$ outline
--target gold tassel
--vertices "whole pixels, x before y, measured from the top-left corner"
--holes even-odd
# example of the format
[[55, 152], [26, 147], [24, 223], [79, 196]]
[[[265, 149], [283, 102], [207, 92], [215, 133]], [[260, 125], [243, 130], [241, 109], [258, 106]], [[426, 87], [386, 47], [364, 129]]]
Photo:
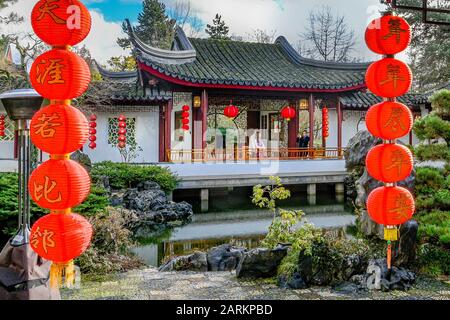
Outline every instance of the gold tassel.
[[54, 289], [59, 288], [64, 286], [70, 289], [74, 285], [75, 281], [75, 269], [74, 265], [73, 260], [66, 263], [52, 263], [50, 271], [50, 287]]
[[384, 239], [388, 241], [397, 241], [398, 239], [398, 229], [394, 227], [395, 228], [389, 228], [385, 227], [384, 230]]

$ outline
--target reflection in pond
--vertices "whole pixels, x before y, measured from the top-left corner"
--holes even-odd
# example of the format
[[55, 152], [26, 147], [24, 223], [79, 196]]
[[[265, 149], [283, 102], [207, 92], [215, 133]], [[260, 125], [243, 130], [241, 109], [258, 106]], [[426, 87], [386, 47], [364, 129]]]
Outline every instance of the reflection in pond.
[[[197, 250], [205, 251], [210, 248], [225, 243], [231, 243], [237, 246], [242, 246], [250, 249], [257, 247], [266, 234], [272, 219], [271, 213], [266, 210], [252, 209], [238, 210], [232, 207], [232, 211], [214, 212], [203, 214], [194, 214], [192, 222], [183, 226], [174, 228], [166, 238], [158, 240], [157, 243], [140, 246], [132, 250], [150, 266], [159, 266], [163, 260], [170, 256], [181, 255]], [[317, 196], [317, 205], [298, 206], [298, 197], [293, 201], [284, 202], [282, 207], [300, 209], [305, 212], [307, 221], [338, 238], [345, 237], [346, 227], [354, 224], [356, 218], [343, 203], [337, 203], [333, 193], [322, 193]]]

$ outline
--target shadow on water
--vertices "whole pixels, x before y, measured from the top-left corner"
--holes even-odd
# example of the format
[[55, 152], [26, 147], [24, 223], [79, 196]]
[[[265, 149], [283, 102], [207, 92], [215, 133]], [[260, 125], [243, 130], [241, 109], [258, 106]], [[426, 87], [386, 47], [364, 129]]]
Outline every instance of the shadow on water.
[[[149, 235], [153, 240], [134, 248], [133, 252], [143, 259], [150, 266], [159, 266], [163, 260], [170, 256], [186, 254], [196, 250], [204, 251], [210, 248], [221, 244], [228, 243], [249, 248], [257, 247], [266, 234], [272, 220], [272, 214], [266, 210], [256, 209], [251, 202], [251, 188], [235, 188], [231, 190], [226, 189], [210, 191], [209, 213], [200, 213], [200, 202], [198, 198], [198, 190], [194, 192], [189, 190], [174, 194], [174, 201], [186, 201], [192, 204], [194, 208], [194, 215], [191, 223], [164, 231], [164, 235], [157, 238], [153, 235]], [[290, 186], [291, 198], [287, 200], [279, 202], [279, 206], [285, 208], [300, 209], [305, 212], [307, 221], [311, 223], [336, 237], [344, 237], [348, 226], [353, 225], [356, 217], [352, 214], [351, 209], [344, 204], [343, 199], [336, 198], [333, 188], [325, 186], [319, 189], [313, 204], [308, 204], [308, 199], [305, 188]]]

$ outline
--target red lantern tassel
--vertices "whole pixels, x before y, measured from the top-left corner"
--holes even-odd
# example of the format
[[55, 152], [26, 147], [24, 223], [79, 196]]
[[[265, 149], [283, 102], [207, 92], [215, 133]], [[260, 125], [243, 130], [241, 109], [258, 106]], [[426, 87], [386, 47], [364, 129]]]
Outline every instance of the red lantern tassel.
[[70, 262], [62, 263], [57, 263], [53, 262], [51, 266], [50, 273], [50, 287], [54, 289], [65, 286], [65, 287], [70, 288], [74, 285], [75, 281], [75, 270], [73, 260], [68, 261]]

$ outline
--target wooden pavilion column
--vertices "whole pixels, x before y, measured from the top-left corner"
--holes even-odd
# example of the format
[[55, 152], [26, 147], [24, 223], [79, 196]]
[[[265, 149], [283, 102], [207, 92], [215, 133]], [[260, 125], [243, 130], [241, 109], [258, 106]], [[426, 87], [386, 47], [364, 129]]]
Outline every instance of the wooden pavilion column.
[[309, 97], [309, 101], [308, 105], [309, 111], [309, 134], [310, 140], [309, 145], [310, 149], [313, 149], [314, 145], [314, 118], [315, 104], [315, 100], [313, 94], [311, 93]]
[[338, 156], [341, 157], [342, 155], [342, 127], [343, 117], [342, 108], [340, 100], [340, 98], [338, 95], [337, 100], [336, 108], [337, 112], [337, 138]]
[[159, 157], [158, 161], [160, 162], [164, 162], [165, 160], [165, 124], [164, 105], [162, 104], [160, 105], [159, 106]]
[[171, 148], [171, 126], [172, 120], [171, 122], [172, 116], [173, 100], [169, 100], [166, 104], [164, 110], [165, 108], [164, 115], [165, 124], [164, 127], [165, 128], [164, 135], [164, 158], [167, 163], [169, 160], [168, 156], [168, 152]]
[[[298, 135], [299, 127], [299, 101], [297, 100], [289, 103], [294, 107], [296, 114], [295, 118], [289, 121], [288, 124], [288, 148], [296, 148], [297, 146], [296, 140]], [[290, 157], [295, 156], [297, 155], [293, 152], [288, 155]]]
[[207, 145], [206, 141], [207, 135], [207, 117], [209, 105], [208, 96], [208, 94], [206, 90], [202, 90], [201, 101], [201, 110], [202, 130], [202, 150], [206, 149]]

